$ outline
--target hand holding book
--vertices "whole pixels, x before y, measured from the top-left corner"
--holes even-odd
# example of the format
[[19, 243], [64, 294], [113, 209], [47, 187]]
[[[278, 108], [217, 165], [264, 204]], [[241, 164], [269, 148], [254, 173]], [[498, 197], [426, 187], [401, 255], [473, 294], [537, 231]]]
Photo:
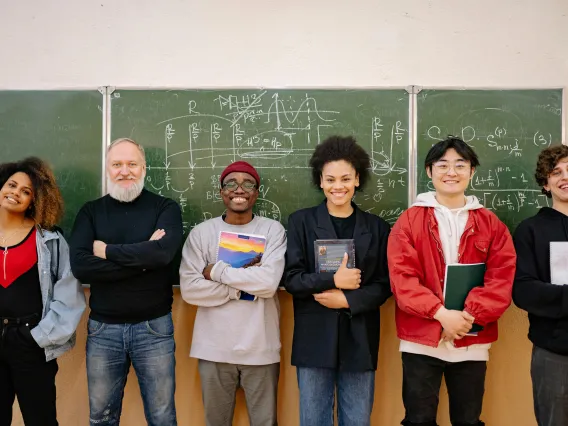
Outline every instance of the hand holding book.
[[468, 322], [472, 323], [471, 327], [466, 331], [466, 335], [475, 335], [484, 328], [474, 323], [474, 319], [469, 313], [465, 312], [465, 302], [471, 290], [477, 287], [484, 285], [484, 277], [486, 266], [481, 262], [476, 264], [450, 264], [446, 265], [446, 269], [444, 291], [444, 305], [448, 310], [452, 310], [461, 314]]
[[471, 329], [473, 325], [473, 317], [466, 312], [446, 308], [442, 306], [436, 313], [433, 318], [439, 321], [443, 328], [443, 333], [447, 340], [458, 340], [464, 337]]
[[332, 240], [314, 240], [315, 268], [316, 273], [329, 272], [333, 272], [334, 284], [337, 289], [346, 290], [352, 290], [360, 287], [361, 279], [361, 271], [355, 267], [355, 245], [353, 239], [336, 239]]
[[348, 256], [346, 252], [345, 254], [339, 268], [334, 275], [334, 282], [336, 287], [340, 289], [351, 290], [356, 289], [360, 287], [361, 279], [361, 271], [356, 268], [347, 268]]
[[[217, 251], [217, 261], [221, 261], [228, 264], [234, 268], [243, 268], [260, 267], [266, 244], [266, 237], [261, 235], [238, 233], [227, 231], [221, 231]], [[239, 299], [242, 300], [252, 301], [257, 300], [255, 296], [246, 292], [241, 290]]]

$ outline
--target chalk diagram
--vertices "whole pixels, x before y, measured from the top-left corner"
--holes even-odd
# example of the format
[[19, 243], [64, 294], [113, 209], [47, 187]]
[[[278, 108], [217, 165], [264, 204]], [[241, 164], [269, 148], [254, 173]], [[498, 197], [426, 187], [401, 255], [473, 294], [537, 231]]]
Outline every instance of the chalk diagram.
[[[307, 193], [310, 180], [308, 161], [316, 145], [331, 134], [346, 134], [341, 111], [320, 107], [317, 96], [306, 93], [301, 97], [275, 91], [257, 91], [244, 94], [221, 94], [204, 102], [197, 97], [188, 97], [186, 110], [177, 115], [155, 123], [159, 134], [160, 158], [148, 158], [146, 184], [151, 190], [176, 199], [184, 212], [196, 198], [201, 200], [199, 218], [183, 225], [187, 228], [216, 215], [209, 207], [222, 202], [219, 192], [219, 174], [229, 163], [240, 160], [250, 161], [263, 176], [270, 176], [261, 185], [255, 213], [280, 221], [288, 212], [274, 201], [278, 185], [294, 183], [294, 190]], [[397, 164], [395, 158], [408, 144], [408, 131], [401, 121], [390, 119], [388, 124], [377, 114], [365, 121], [367, 141], [353, 134], [372, 157], [371, 171], [374, 178], [365, 191], [357, 195], [356, 202], [366, 210], [381, 215], [392, 224], [403, 210], [378, 205], [390, 190], [407, 186], [408, 174], [404, 164]]]

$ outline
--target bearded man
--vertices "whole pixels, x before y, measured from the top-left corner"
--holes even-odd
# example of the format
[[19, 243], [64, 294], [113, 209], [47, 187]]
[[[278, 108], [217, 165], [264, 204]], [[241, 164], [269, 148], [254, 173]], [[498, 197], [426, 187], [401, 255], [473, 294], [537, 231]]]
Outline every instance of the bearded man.
[[106, 170], [108, 194], [84, 205], [76, 217], [70, 242], [71, 269], [79, 280], [90, 285], [90, 311], [86, 353], [90, 416], [90, 425], [119, 425], [124, 389], [130, 365], [134, 367], [139, 384], [148, 426], [177, 426], [174, 397], [175, 387], [175, 343], [171, 309], [173, 298], [172, 285], [177, 277], [174, 259], [182, 241], [182, 222], [180, 208], [176, 202], [144, 189], [146, 166], [144, 148], [131, 139], [121, 138], [111, 143], [107, 151]]

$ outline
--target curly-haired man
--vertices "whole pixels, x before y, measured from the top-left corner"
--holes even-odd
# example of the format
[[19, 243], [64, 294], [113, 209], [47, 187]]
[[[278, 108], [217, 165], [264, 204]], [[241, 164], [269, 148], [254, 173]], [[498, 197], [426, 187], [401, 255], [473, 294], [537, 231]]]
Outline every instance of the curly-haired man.
[[513, 300], [517, 306], [527, 311], [530, 323], [529, 338], [533, 344], [531, 367], [535, 416], [539, 426], [558, 426], [568, 424], [568, 392], [565, 385], [568, 372], [568, 284], [568, 280], [562, 280], [568, 273], [568, 263], [561, 259], [560, 265], [551, 261], [551, 257], [562, 256], [562, 252], [568, 249], [568, 147], [563, 145], [547, 147], [540, 153], [537, 163], [535, 176], [537, 183], [548, 198], [552, 198], [552, 208], [544, 207], [534, 216], [527, 219], [520, 224], [514, 233], [514, 242], [517, 253], [517, 266], [513, 292]]

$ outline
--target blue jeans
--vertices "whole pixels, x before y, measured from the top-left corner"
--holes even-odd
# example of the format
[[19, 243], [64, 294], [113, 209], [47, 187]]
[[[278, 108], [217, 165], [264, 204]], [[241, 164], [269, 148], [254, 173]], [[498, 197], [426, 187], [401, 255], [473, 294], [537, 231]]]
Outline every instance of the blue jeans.
[[138, 379], [147, 422], [149, 426], [177, 426], [174, 396], [175, 390], [175, 348], [173, 323], [171, 314], [151, 320], [133, 324], [114, 324], [104, 323], [89, 319], [87, 345], [87, 371], [91, 426], [104, 426], [119, 425], [123, 395], [129, 369], [132, 363]]
[[297, 367], [297, 374], [300, 396], [300, 426], [333, 426], [334, 396], [337, 386], [337, 398], [338, 426], [369, 426], [374, 398], [375, 371], [355, 372], [341, 371], [334, 369]]

